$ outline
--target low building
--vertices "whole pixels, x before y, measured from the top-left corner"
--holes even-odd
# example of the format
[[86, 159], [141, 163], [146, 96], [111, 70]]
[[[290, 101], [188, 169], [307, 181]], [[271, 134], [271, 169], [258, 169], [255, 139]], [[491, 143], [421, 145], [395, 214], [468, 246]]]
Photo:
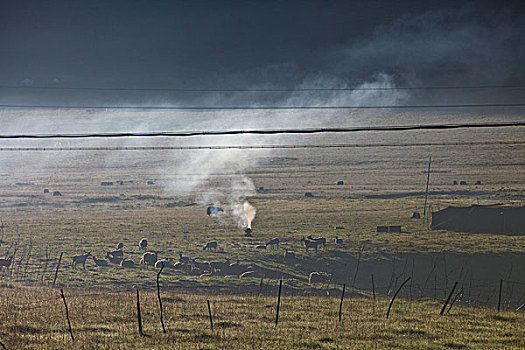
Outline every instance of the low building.
[[451, 207], [432, 213], [432, 220], [431, 229], [436, 230], [447, 230], [459, 232], [488, 233], [518, 233], [525, 234], [525, 206], [517, 206], [501, 204], [495, 204], [491, 205], [473, 205], [469, 207]]

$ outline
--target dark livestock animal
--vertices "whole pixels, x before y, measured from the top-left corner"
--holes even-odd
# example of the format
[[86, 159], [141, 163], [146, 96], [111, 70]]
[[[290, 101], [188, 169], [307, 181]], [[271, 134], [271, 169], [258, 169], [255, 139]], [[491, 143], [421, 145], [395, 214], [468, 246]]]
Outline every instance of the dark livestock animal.
[[268, 248], [268, 246], [278, 248], [279, 246], [280, 241], [279, 238], [273, 238], [266, 243], [266, 247]]
[[138, 245], [140, 250], [144, 250], [147, 249], [147, 244], [148, 246], [147, 238], [146, 240], [145, 238], [140, 240]]
[[11, 258], [4, 259], [0, 259], [0, 270], [2, 267], [6, 267], [7, 270], [10, 266], [12, 262], [13, 258], [13, 256], [9, 257]]
[[315, 241], [308, 240], [303, 237], [301, 240], [301, 241], [305, 246], [307, 252], [311, 247], [317, 251], [318, 249], [318, 245], [321, 244]]
[[203, 250], [209, 249], [213, 249], [216, 250], [218, 245], [217, 241], [210, 241], [212, 242], [207, 242], [205, 246], [204, 245]]
[[106, 259], [117, 258], [123, 258], [123, 251], [121, 250], [116, 250], [108, 252], [107, 251], [106, 258]]
[[223, 208], [219, 207], [218, 207], [211, 206], [207, 208], [207, 215], [215, 216], [219, 214], [219, 212], [224, 212]]
[[322, 283], [329, 282], [331, 277], [330, 274], [323, 272], [311, 272], [309, 276], [309, 284], [316, 283]]
[[295, 263], [296, 257], [294, 252], [287, 249], [285, 249], [284, 258], [284, 262], [287, 263]]
[[326, 238], [322, 237], [313, 238], [310, 234], [310, 236], [306, 237], [310, 240], [318, 242], [319, 244], [323, 244], [323, 247], [326, 247]]

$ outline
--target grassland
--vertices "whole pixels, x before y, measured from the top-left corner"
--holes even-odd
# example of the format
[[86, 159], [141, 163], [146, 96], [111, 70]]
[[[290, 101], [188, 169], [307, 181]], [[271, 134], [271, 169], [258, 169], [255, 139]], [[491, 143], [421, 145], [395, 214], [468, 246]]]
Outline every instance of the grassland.
[[[428, 219], [410, 219], [414, 211], [422, 212], [428, 155], [433, 156], [429, 202], [431, 211], [449, 206], [505, 202], [519, 205], [525, 203], [525, 148], [521, 145], [500, 145], [474, 146], [392, 147], [237, 151], [230, 164], [201, 174], [198, 167], [183, 169], [189, 158], [209, 160], [232, 151], [100, 152], [0, 152], [0, 217], [4, 225], [1, 235], [0, 258], [17, 252], [11, 269], [0, 271], [2, 321], [0, 339], [13, 348], [71, 348], [63, 317], [63, 306], [51, 286], [59, 254], [65, 252], [55, 287], [64, 288], [69, 298], [77, 348], [412, 348], [523, 348], [523, 312], [495, 314], [499, 279], [505, 280], [503, 300], [505, 310], [512, 310], [525, 302], [525, 280], [519, 269], [525, 262], [525, 235], [477, 234], [430, 230]], [[260, 289], [260, 279], [217, 276], [191, 276], [176, 270], [165, 270], [161, 277], [166, 306], [167, 335], [159, 333], [155, 289], [156, 270], [142, 268], [128, 269], [113, 265], [100, 269], [89, 260], [85, 269], [71, 269], [72, 256], [89, 250], [100, 259], [119, 242], [123, 242], [126, 257], [138, 263], [142, 254], [136, 244], [144, 237], [161, 257], [177, 257], [179, 253], [201, 260], [234, 261], [261, 266], [271, 272]], [[512, 130], [426, 133], [372, 134], [310, 137], [298, 140], [278, 139], [284, 143], [353, 143], [466, 141], [524, 140], [523, 128]], [[232, 222], [207, 216], [205, 198], [211, 190], [228, 193], [230, 178], [241, 175], [251, 178], [257, 191], [247, 198], [258, 209], [250, 238]], [[134, 321], [134, 287], [143, 291], [145, 327], [150, 337], [138, 338]], [[260, 251], [255, 246], [279, 236], [282, 248], [293, 249], [297, 258], [294, 264], [284, 264], [283, 249]], [[272, 327], [277, 282], [283, 276], [285, 281], [282, 321], [278, 328]], [[447, 316], [438, 317], [440, 300], [445, 298], [455, 281], [459, 282], [458, 302]], [[387, 303], [394, 290], [408, 276], [412, 281], [402, 290], [391, 321], [383, 320]], [[327, 248], [306, 252], [299, 239], [307, 235], [328, 237]], [[341, 284], [347, 283], [350, 299], [345, 304], [343, 324], [335, 321]], [[314, 286], [307, 283], [308, 273], [321, 270], [332, 274], [331, 285]], [[217, 321], [217, 330], [212, 334], [208, 329], [205, 300], [211, 298]], [[376, 225], [402, 225], [402, 233], [377, 233]], [[202, 251], [203, 244], [211, 239], [220, 242], [218, 251]], [[372, 273], [379, 301], [370, 300]], [[201, 185], [181, 192], [198, 177]], [[467, 180], [468, 186], [453, 186], [453, 181]], [[337, 247], [332, 241], [338, 235], [345, 243]], [[33, 300], [45, 300], [49, 302], [29, 305]], [[63, 196], [52, 196], [58, 190]]]
[[[431, 300], [396, 300], [388, 320], [384, 317], [390, 300], [380, 298], [375, 301], [369, 298], [345, 298], [342, 310], [342, 321], [338, 322], [339, 297], [289, 296], [284, 284], [278, 326], [275, 326], [276, 298], [268, 296], [252, 296], [181, 294], [171, 291], [162, 293], [166, 334], [161, 329], [157, 297], [155, 292], [141, 293], [141, 312], [145, 336], [139, 336], [136, 315], [136, 296], [134, 292], [104, 292], [100, 290], [65, 290], [75, 341], [70, 340], [64, 306], [56, 290], [25, 288], [2, 288], [0, 292], [0, 305], [3, 321], [0, 327], [0, 339], [10, 349], [187, 349], [394, 349], [519, 349], [525, 347], [525, 314], [509, 312], [498, 313], [492, 309], [455, 306], [445, 316], [439, 316], [440, 302]], [[206, 299], [211, 301], [214, 331], [210, 330]], [[277, 286], [272, 285], [274, 295]]]

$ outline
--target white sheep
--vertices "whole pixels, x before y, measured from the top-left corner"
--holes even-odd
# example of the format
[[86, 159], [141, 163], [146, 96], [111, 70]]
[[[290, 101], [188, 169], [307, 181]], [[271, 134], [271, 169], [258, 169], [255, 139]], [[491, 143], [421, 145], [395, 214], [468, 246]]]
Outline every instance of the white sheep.
[[91, 254], [91, 252], [87, 252], [87, 253], [79, 255], [74, 256], [73, 259], [72, 265], [73, 269], [76, 269], [76, 265], [78, 264], [82, 264], [82, 265], [85, 270], [85, 264], [87, 259]]
[[142, 259], [140, 260], [140, 264], [144, 264], [146, 267], [150, 266], [154, 266], [158, 259], [157, 253], [155, 252], [146, 252], [145, 254], [144, 252]]
[[119, 242], [116, 247], [117, 250], [122, 250], [124, 245], [123, 242]]
[[343, 243], [343, 239], [336, 236], [335, 239], [335, 244], [338, 245], [342, 245]]
[[138, 245], [140, 250], [144, 250], [147, 249], [147, 245], [148, 245], [147, 239], [144, 238], [140, 240]]
[[216, 250], [218, 245], [218, 242], [216, 241], [210, 241], [212, 242], [207, 242], [205, 246], [203, 248], [203, 250], [209, 249], [208, 250], [212, 249]]

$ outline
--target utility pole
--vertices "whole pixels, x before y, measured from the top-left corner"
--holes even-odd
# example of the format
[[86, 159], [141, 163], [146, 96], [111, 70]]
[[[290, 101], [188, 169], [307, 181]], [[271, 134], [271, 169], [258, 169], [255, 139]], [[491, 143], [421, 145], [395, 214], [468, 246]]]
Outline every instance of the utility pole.
[[426, 187], [425, 196], [424, 212], [423, 216], [426, 217], [426, 209], [427, 205], [428, 191], [430, 174], [431, 160], [431, 156], [429, 156], [428, 170], [427, 175]]

